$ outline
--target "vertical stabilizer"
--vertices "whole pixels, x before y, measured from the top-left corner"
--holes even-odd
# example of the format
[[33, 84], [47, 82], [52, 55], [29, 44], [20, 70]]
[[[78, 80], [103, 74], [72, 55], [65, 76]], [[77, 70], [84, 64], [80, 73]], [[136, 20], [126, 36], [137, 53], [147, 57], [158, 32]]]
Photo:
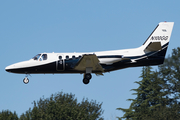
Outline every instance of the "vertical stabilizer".
[[147, 52], [155, 51], [160, 50], [165, 46], [167, 46], [169, 42], [171, 35], [174, 23], [175, 22], [160, 22], [148, 38], [144, 43], [143, 45], [144, 47], [144, 51]]

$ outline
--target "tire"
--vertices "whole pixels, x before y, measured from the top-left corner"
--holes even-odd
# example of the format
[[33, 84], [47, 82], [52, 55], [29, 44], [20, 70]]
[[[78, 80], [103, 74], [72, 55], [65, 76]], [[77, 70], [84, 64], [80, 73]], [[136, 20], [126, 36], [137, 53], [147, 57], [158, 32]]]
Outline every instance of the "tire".
[[27, 84], [29, 83], [29, 80], [26, 76], [23, 80], [24, 83]]
[[83, 81], [84, 84], [87, 84], [91, 81], [88, 79], [84, 78]]
[[85, 78], [89, 80], [93, 77], [92, 76], [90, 73], [86, 73], [88, 74], [85, 74]]

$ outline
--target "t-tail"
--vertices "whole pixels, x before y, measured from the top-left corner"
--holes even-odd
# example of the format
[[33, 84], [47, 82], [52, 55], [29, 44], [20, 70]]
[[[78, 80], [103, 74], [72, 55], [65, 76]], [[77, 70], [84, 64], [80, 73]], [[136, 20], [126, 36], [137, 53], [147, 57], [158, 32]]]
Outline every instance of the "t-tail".
[[148, 60], [144, 60], [142, 61], [147, 61], [141, 66], [148, 65], [156, 65], [163, 64], [166, 53], [170, 39], [174, 23], [175, 22], [160, 22], [144, 43], [140, 48], [142, 49], [145, 54], [145, 59], [147, 59]]

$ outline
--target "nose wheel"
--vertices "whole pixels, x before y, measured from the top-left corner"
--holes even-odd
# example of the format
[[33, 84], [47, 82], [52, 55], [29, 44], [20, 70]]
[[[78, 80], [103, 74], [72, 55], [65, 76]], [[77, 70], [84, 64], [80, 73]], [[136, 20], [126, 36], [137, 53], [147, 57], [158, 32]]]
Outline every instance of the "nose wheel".
[[29, 83], [29, 80], [26, 76], [23, 80], [23, 81], [25, 84]]
[[89, 83], [91, 78], [92, 78], [92, 75], [89, 73], [88, 73], [84, 74], [83, 84], [84, 82], [84, 84], [88, 84]]

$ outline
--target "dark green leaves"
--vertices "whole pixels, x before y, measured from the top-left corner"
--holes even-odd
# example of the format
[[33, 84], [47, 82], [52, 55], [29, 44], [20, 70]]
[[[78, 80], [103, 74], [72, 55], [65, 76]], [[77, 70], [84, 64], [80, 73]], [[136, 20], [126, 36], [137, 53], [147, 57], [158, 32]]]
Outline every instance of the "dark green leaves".
[[0, 120], [18, 120], [18, 117], [15, 111], [13, 114], [11, 111], [7, 110], [0, 112]]
[[62, 92], [60, 92], [56, 94], [52, 94], [50, 98], [46, 99], [42, 98], [40, 98], [40, 100], [36, 102], [34, 100], [34, 106], [32, 110], [30, 108], [28, 111], [27, 110], [25, 114], [21, 115], [20, 119], [23, 120], [94, 120], [103, 119], [101, 116], [103, 112], [103, 111], [101, 108], [102, 103], [100, 104], [93, 100], [89, 102], [87, 99], [83, 99], [80, 103], [78, 103], [76, 97], [75, 99], [75, 95], [69, 94], [65, 94]]
[[88, 101], [88, 99], [84, 99], [80, 102], [78, 104], [77, 99], [76, 97], [75, 99], [75, 95], [71, 94], [66, 94], [62, 92], [58, 92], [60, 93], [50, 95], [50, 98], [45, 99], [44, 97], [39, 99], [39, 101], [34, 101], [33, 104], [34, 105], [32, 109], [30, 108], [18, 118], [17, 114], [15, 112], [13, 113], [7, 110], [8, 111], [4, 111], [0, 112], [0, 120], [103, 120], [102, 116], [103, 112], [102, 108], [101, 110], [102, 103], [98, 103], [95, 101], [94, 100]]
[[143, 80], [136, 82], [138, 81], [134, 82], [140, 85], [137, 89], [133, 89], [131, 90], [136, 92], [132, 94], [138, 96], [134, 99], [127, 99], [133, 102], [131, 104], [128, 109], [118, 108], [117, 109], [122, 111], [125, 112], [124, 116], [118, 119], [124, 118], [127, 120], [175, 120], [180, 119], [180, 104], [179, 100], [180, 96], [180, 48], [178, 47], [177, 49], [173, 49], [172, 55], [168, 57], [165, 61], [163, 65], [159, 66], [159, 71], [152, 71], [151, 67], [147, 66], [148, 67], [143, 67], [141, 76], [139, 77]]

